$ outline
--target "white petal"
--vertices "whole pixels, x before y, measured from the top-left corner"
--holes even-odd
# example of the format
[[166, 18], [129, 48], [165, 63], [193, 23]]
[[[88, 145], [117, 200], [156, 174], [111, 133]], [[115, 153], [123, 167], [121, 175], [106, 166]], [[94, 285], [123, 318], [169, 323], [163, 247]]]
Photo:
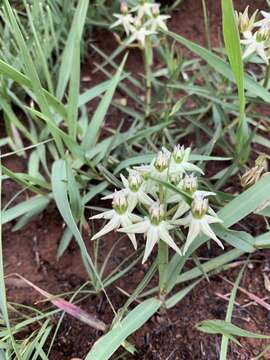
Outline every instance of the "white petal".
[[161, 240], [165, 242], [181, 256], [182, 255], [181, 251], [175, 243], [169, 233], [165, 226], [164, 226], [162, 222], [159, 226], [159, 236]]
[[262, 59], [263, 59], [268, 66], [269, 62], [265, 51], [265, 47], [261, 44], [257, 47], [257, 52]]
[[249, 45], [245, 51], [243, 55], [243, 59], [244, 59], [248, 57], [253, 53], [256, 51], [256, 44], [253, 43]]
[[146, 261], [150, 254], [153, 249], [153, 248], [158, 241], [159, 239], [158, 232], [158, 228], [155, 226], [150, 226], [148, 231], [147, 234], [147, 239], [146, 243], [145, 250], [142, 262], [143, 263]]
[[184, 244], [183, 254], [185, 254], [190, 246], [191, 244], [196, 238], [200, 233], [200, 223], [198, 220], [194, 220], [194, 218], [190, 223], [189, 230], [185, 245]]
[[[173, 220], [179, 219], [182, 215], [188, 211], [190, 207], [189, 206], [184, 200], [182, 200], [176, 212], [173, 217]], [[184, 225], [183, 223], [182, 225]]]
[[185, 170], [188, 171], [192, 172], [196, 171], [202, 174], [204, 174], [203, 170], [201, 169], [197, 166], [191, 163], [187, 162], [183, 162], [183, 164], [182, 165]]
[[121, 179], [124, 186], [124, 187], [129, 188], [129, 183], [127, 179], [126, 179], [124, 175], [120, 174]]
[[[121, 219], [121, 226], [124, 228], [126, 228], [133, 224], [132, 223], [128, 216], [122, 216]], [[127, 234], [131, 241], [135, 249], [136, 251], [137, 249], [137, 245], [136, 238], [134, 234]]]
[[125, 228], [122, 228], [117, 231], [122, 232], [123, 232], [131, 234], [142, 233], [146, 233], [147, 229], [148, 231], [149, 225], [150, 225], [148, 220], [144, 220], [144, 221], [139, 222], [135, 224], [129, 226]]
[[110, 219], [114, 216], [115, 212], [114, 210], [109, 210], [98, 214], [91, 217], [89, 218], [92, 219]]
[[120, 215], [119, 217], [116, 213], [115, 215], [102, 229], [91, 238], [91, 240], [94, 240], [101, 237], [106, 234], [112, 231], [113, 230], [117, 229], [120, 225]]
[[210, 227], [206, 221], [201, 221], [201, 229], [204, 234], [208, 236], [216, 242], [217, 242], [218, 245], [223, 249], [224, 249], [224, 247], [222, 243], [216, 236], [214, 232]]
[[205, 220], [208, 224], [217, 223], [223, 223], [223, 221], [216, 216], [205, 215], [203, 218], [203, 220]]

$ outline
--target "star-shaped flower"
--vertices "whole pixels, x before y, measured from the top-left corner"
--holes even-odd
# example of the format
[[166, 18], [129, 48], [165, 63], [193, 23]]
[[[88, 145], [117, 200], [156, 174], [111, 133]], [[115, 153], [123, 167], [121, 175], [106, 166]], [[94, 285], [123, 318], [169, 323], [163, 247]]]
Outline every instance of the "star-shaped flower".
[[152, 16], [146, 23], [147, 26], [148, 24], [152, 31], [156, 31], [160, 29], [167, 31], [168, 29], [167, 30], [166, 20], [167, 20], [172, 16], [166, 15], [161, 15], [159, 9], [159, 4], [155, 3], [152, 7]]
[[[145, 180], [143, 178], [139, 172], [132, 170], [129, 175], [128, 179], [123, 176], [125, 175], [120, 175], [124, 188], [125, 189], [121, 190], [125, 195], [127, 199], [129, 211], [133, 211], [139, 202], [140, 203], [145, 205], [150, 206], [153, 204], [153, 200], [147, 195], [146, 190], [147, 185]], [[103, 198], [104, 200], [113, 198], [114, 194], [112, 194]]]
[[167, 157], [171, 157], [170, 166], [170, 173], [178, 173], [182, 174], [188, 172], [198, 172], [202, 174], [203, 174], [203, 171], [197, 166], [189, 162], [190, 152], [191, 152], [191, 148], [185, 148], [184, 146], [176, 145], [172, 153], [165, 148], [163, 146], [163, 150], [166, 155], [167, 153]]
[[[112, 203], [113, 209], [104, 212], [91, 217], [90, 219], [106, 219], [110, 220], [102, 229], [91, 238], [91, 241], [101, 237], [106, 234], [121, 227], [128, 227], [134, 223], [139, 221], [142, 219], [136, 215], [131, 213], [131, 212], [128, 208], [128, 204], [126, 196], [123, 191], [119, 191], [114, 194]], [[129, 237], [135, 249], [137, 249], [137, 244], [136, 239], [134, 234], [128, 234]]]
[[143, 234], [146, 239], [146, 243], [145, 250], [142, 263], [146, 261], [152, 251], [154, 247], [160, 240], [165, 242], [181, 256], [181, 252], [168, 232], [174, 227], [170, 224], [164, 220], [164, 210], [163, 206], [158, 203], [154, 203], [151, 207], [149, 211], [149, 217], [145, 217], [144, 220], [130, 226], [117, 230], [129, 234]]
[[131, 11], [132, 12], [137, 12], [137, 15], [139, 19], [143, 18], [145, 16], [151, 17], [152, 15], [152, 9], [154, 4], [150, 2], [148, 2], [144, 0], [140, 0], [138, 5], [132, 8]]
[[261, 15], [265, 18], [255, 23], [254, 26], [259, 27], [263, 26], [270, 27], [270, 13], [265, 11], [261, 11]]
[[248, 39], [244, 40], [241, 40], [241, 43], [247, 46], [247, 47], [243, 55], [243, 59], [247, 58], [249, 56], [254, 53], [257, 53], [263, 60], [266, 64], [270, 64], [269, 63], [268, 57], [266, 51], [269, 46], [266, 41], [267, 40], [265, 36], [263, 36], [263, 29], [254, 33], [252, 37]]
[[214, 232], [209, 225], [215, 223], [223, 223], [216, 215], [215, 217], [212, 209], [211, 212], [213, 215], [208, 215], [207, 212], [209, 211], [208, 204], [208, 200], [203, 198], [202, 196], [196, 196], [193, 201], [191, 211], [186, 218], [177, 221], [178, 224], [189, 228], [188, 235], [184, 246], [183, 253], [185, 254], [192, 243], [196, 238], [199, 234], [204, 234], [215, 241], [223, 250], [224, 248], [222, 242], [218, 239]]
[[127, 44], [130, 44], [137, 41], [141, 47], [142, 48], [146, 47], [145, 46], [146, 38], [151, 35], [155, 34], [155, 32], [147, 29], [146, 26], [142, 25], [141, 20], [138, 18], [137, 17], [134, 21], [134, 26], [132, 26], [132, 31], [131, 29], [132, 34], [128, 40], [127, 39]]
[[118, 20], [113, 23], [110, 27], [111, 28], [117, 27], [119, 26], [123, 26], [124, 29], [128, 37], [134, 28], [132, 24], [134, 23], [134, 19], [132, 15], [128, 13], [124, 13], [126, 14], [114, 14], [112, 15], [118, 19]]

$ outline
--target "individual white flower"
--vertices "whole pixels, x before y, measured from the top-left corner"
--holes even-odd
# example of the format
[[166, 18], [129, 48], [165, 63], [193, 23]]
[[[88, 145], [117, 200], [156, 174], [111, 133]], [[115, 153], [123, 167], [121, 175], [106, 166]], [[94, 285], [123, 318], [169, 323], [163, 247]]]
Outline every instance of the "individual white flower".
[[255, 23], [254, 26], [259, 27], [263, 26], [270, 27], [270, 13], [263, 11], [261, 11], [261, 15], [265, 18]]
[[139, 4], [131, 9], [131, 12], [137, 12], [137, 15], [139, 19], [141, 19], [145, 16], [151, 17], [152, 15], [152, 9], [154, 4], [152, 2], [148, 2], [144, 0], [139, 0]]
[[255, 21], [258, 10], [255, 11], [249, 19], [249, 15], [248, 13], [249, 9], [249, 6], [247, 6], [244, 11], [243, 13], [239, 12], [235, 12], [236, 16], [237, 24], [238, 22], [239, 29], [245, 39], [248, 39], [252, 37], [252, 31], [254, 27], [255, 25], [256, 27]]
[[128, 37], [130, 33], [134, 28], [132, 25], [134, 23], [134, 19], [132, 15], [129, 13], [128, 12], [128, 7], [126, 2], [124, 1], [122, 2], [121, 3], [121, 14], [114, 14], [112, 15], [118, 19], [118, 20], [111, 25], [110, 28], [113, 28], [119, 26], [123, 26], [124, 29]]
[[[91, 238], [91, 241], [101, 237], [106, 234], [121, 227], [127, 227], [131, 225], [136, 222], [140, 221], [141, 219], [139, 216], [132, 214], [128, 207], [128, 203], [127, 198], [124, 191], [118, 191], [113, 195], [113, 199], [112, 204], [113, 209], [104, 212], [91, 217], [90, 219], [106, 219], [110, 220], [102, 229]], [[135, 249], [137, 249], [137, 244], [136, 239], [134, 234], [128, 234], [129, 237]]]
[[[147, 195], [146, 190], [147, 184], [140, 173], [134, 170], [130, 172], [128, 179], [123, 176], [122, 173], [120, 176], [125, 189], [121, 190], [125, 195], [127, 199], [129, 211], [133, 211], [139, 202], [140, 203], [145, 205], [150, 206], [153, 204], [153, 200]], [[112, 194], [103, 198], [104, 200], [113, 198], [114, 194]]]
[[247, 46], [247, 47], [243, 55], [243, 59], [247, 58], [249, 56], [254, 53], [257, 53], [263, 60], [266, 64], [270, 64], [269, 63], [268, 57], [266, 51], [268, 47], [269, 49], [269, 44], [267, 44], [267, 40], [269, 39], [269, 30], [263, 28], [258, 31], [254, 33], [252, 37], [250, 39], [242, 40], [241, 39], [241, 43]]
[[158, 184], [153, 181], [149, 180], [147, 180], [150, 176], [156, 179], [164, 181], [167, 179], [168, 175], [168, 168], [170, 160], [170, 153], [169, 156], [166, 152], [162, 151], [159, 151], [157, 155], [151, 162], [149, 165], [144, 165], [136, 167], [133, 168], [143, 175], [147, 182], [148, 182], [147, 187], [147, 192], [151, 194], [155, 194]]
[[203, 171], [197, 166], [189, 162], [189, 158], [191, 150], [191, 148], [185, 148], [184, 146], [176, 145], [172, 153], [165, 148], [163, 146], [163, 150], [167, 155], [167, 156], [171, 155], [170, 168], [170, 173], [175, 173], [197, 172], [203, 174]]
[[163, 205], [161, 205], [158, 203], [154, 203], [151, 207], [149, 211], [149, 217], [145, 217], [143, 221], [137, 223], [125, 228], [119, 229], [118, 231], [127, 233], [128, 234], [135, 234], [139, 233], [143, 234], [146, 239], [146, 245], [142, 263], [146, 261], [152, 251], [154, 247], [160, 240], [165, 242], [181, 256], [181, 252], [168, 232], [174, 227], [170, 223], [164, 220], [164, 216], [165, 214]]
[[131, 29], [132, 34], [129, 39], [128, 38], [127, 44], [130, 44], [136, 41], [137, 41], [142, 48], [144, 48], [146, 39], [149, 35], [151, 35], [155, 34], [155, 32], [147, 29], [146, 27], [142, 25], [141, 20], [138, 18], [137, 17], [134, 21], [134, 26], [132, 26], [132, 31]]
[[[199, 190], [198, 189], [198, 179], [192, 174], [188, 175], [186, 175], [182, 183], [182, 190], [187, 193], [194, 199], [197, 197], [201, 197], [214, 196], [216, 195], [216, 193], [207, 191]], [[186, 201], [185, 201], [181, 195], [180, 194], [181, 198], [178, 208], [173, 217], [173, 220], [178, 219], [185, 213], [190, 209], [190, 207]]]
[[222, 243], [216, 236], [214, 232], [209, 225], [215, 223], [222, 223], [222, 221], [214, 214], [213, 209], [211, 212], [214, 216], [206, 214], [209, 210], [208, 204], [208, 200], [203, 198], [202, 196], [196, 196], [193, 201], [190, 213], [188, 214], [186, 218], [176, 221], [180, 225], [184, 225], [185, 227], [189, 227], [188, 235], [184, 247], [183, 253], [185, 254], [193, 241], [194, 241], [199, 234], [204, 234], [212, 239], [222, 248], [224, 248]]
[[166, 20], [167, 20], [172, 16], [166, 15], [161, 15], [160, 12], [159, 7], [160, 5], [156, 3], [154, 3], [152, 7], [152, 16], [146, 23], [147, 26], [148, 24], [152, 31], [156, 31], [160, 29], [167, 31], [168, 29], [166, 25]]

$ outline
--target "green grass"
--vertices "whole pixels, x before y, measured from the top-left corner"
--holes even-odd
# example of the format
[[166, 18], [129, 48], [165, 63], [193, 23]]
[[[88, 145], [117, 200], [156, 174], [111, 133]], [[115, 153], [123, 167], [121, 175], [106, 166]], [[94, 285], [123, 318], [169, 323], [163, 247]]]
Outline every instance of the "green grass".
[[[132, 61], [133, 49], [126, 49], [123, 42], [109, 55], [95, 43], [89, 44], [92, 26], [108, 28], [112, 20], [112, 12], [118, 12], [118, 3], [113, 1], [110, 8], [101, 0], [92, 4], [87, 0], [34, 2], [22, 1], [17, 4], [4, 0], [1, 10], [0, 71], [1, 80], [0, 107], [5, 127], [5, 135], [0, 139], [1, 183], [11, 179], [20, 185], [20, 190], [2, 207], [0, 226], [15, 220], [14, 231], [21, 229], [46, 209], [51, 202], [55, 204], [66, 226], [61, 238], [56, 256], [63, 257], [73, 237], [76, 241], [89, 281], [71, 294], [54, 294], [77, 305], [84, 299], [103, 292], [114, 317], [106, 332], [88, 352], [87, 359], [109, 359], [120, 346], [131, 353], [136, 350], [128, 337], [140, 328], [162, 307], [173, 308], [201, 282], [215, 274], [230, 269], [230, 264], [238, 258], [270, 247], [268, 228], [256, 238], [247, 231], [235, 231], [228, 228], [240, 222], [255, 211], [267, 221], [269, 205], [259, 211], [258, 207], [270, 199], [268, 174], [247, 190], [239, 190], [236, 178], [248, 168], [253, 166], [252, 158], [259, 154], [257, 143], [269, 151], [270, 143], [268, 139], [269, 119], [257, 110], [261, 104], [270, 104], [269, 92], [258, 75], [250, 68], [247, 74], [242, 58], [239, 34], [235, 21], [232, 1], [222, 1], [224, 48], [211, 49], [207, 4], [203, 1], [207, 49], [171, 31], [162, 32], [162, 40], [155, 36], [153, 49], [158, 67], [152, 66], [135, 74], [128, 71], [127, 61]], [[201, 181], [202, 189], [218, 193], [213, 206], [224, 224], [212, 226], [218, 237], [226, 243], [226, 250], [220, 255], [203, 262], [198, 261], [197, 252], [200, 246], [208, 243], [208, 237], [202, 236], [197, 238], [184, 256], [170, 256], [164, 277], [169, 295], [163, 303], [159, 298], [155, 281], [158, 273], [157, 259], [149, 266], [136, 287], [128, 296], [121, 309], [115, 309], [107, 291], [141, 264], [142, 249], [133, 252], [111, 269], [110, 262], [124, 238], [120, 237], [101, 260], [100, 242], [94, 245], [90, 256], [82, 236], [82, 230], [88, 223], [89, 210], [101, 210], [100, 206], [93, 206], [92, 200], [109, 194], [114, 187], [122, 187], [118, 174], [135, 165], [150, 163], [159, 148], [193, 142], [192, 160], [207, 171], [213, 163], [219, 167], [212, 176]], [[64, 311], [56, 327], [51, 320], [53, 315], [63, 310], [52, 308], [43, 312], [11, 303], [6, 297], [2, 242], [0, 237], [0, 334], [0, 355], [5, 359], [48, 359], [61, 327]], [[230, 340], [238, 343], [237, 337], [270, 338], [235, 327], [231, 322], [236, 293], [242, 274], [242, 269], [232, 291], [225, 321], [218, 320], [204, 321], [198, 325], [199, 330], [222, 335], [220, 359], [225, 360]], [[88, 58], [90, 49], [99, 60], [94, 65], [93, 77], [98, 72], [105, 80], [94, 86], [81, 91], [81, 67], [83, 60]], [[27, 160], [26, 172], [16, 172], [5, 166], [5, 159], [10, 156], [18, 156]], [[226, 185], [235, 182], [236, 190], [233, 195], [225, 192]], [[16, 198], [26, 192], [32, 195], [18, 204], [14, 205]], [[117, 114], [117, 126], [111, 127], [110, 118], [112, 111]], [[174, 236], [177, 241], [182, 242], [185, 234], [175, 230]], [[193, 54], [192, 58], [185, 56], [179, 45], [183, 46]], [[182, 1], [175, 1], [170, 9], [179, 8]], [[33, 323], [37, 328], [33, 333], [26, 332]], [[151, 99], [145, 100], [151, 82]], [[179, 291], [178, 284], [184, 285]], [[127, 102], [119, 102], [120, 97]]]

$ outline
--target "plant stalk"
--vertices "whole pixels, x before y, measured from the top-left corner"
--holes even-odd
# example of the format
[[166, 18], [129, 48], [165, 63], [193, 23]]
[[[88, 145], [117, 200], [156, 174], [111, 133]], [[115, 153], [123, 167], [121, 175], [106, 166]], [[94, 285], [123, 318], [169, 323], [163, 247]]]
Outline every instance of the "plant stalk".
[[270, 76], [270, 64], [268, 64], [266, 69], [265, 76], [264, 80], [263, 87], [267, 89], [268, 87], [269, 80]]
[[151, 71], [153, 60], [153, 51], [151, 41], [148, 39], [146, 39], [144, 51], [144, 58], [145, 78], [146, 91], [145, 104], [145, 116], [148, 117], [150, 113], [151, 104], [152, 96], [151, 72]]
[[159, 279], [159, 293], [161, 300], [166, 294], [166, 278], [165, 273], [166, 275], [166, 269], [168, 262], [168, 246], [164, 241], [160, 240], [158, 244], [158, 259]]

